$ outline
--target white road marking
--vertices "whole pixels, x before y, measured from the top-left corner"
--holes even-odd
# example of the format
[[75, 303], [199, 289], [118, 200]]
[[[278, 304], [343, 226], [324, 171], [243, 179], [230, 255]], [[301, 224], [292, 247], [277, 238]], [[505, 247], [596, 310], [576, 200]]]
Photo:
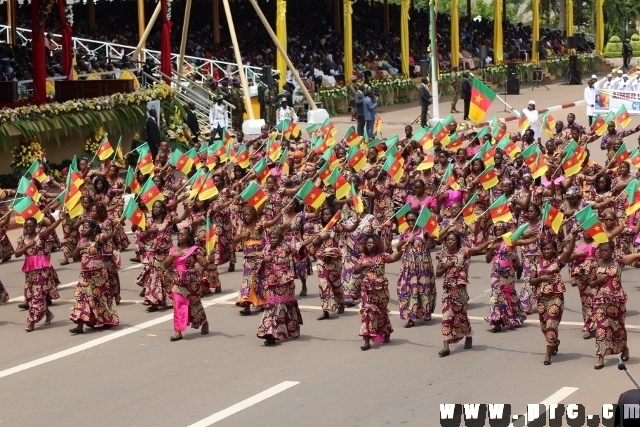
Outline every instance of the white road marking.
[[216, 413], [189, 426], [190, 427], [207, 427], [252, 406], [278, 394], [294, 386], [299, 384], [299, 382], [293, 381], [285, 381], [253, 396]]
[[539, 403], [546, 406], [552, 404], [557, 404], [579, 389], [578, 388], [572, 387], [563, 387], [553, 394], [541, 402]]
[[[0, 378], [6, 377], [62, 358], [66, 357], [97, 346], [151, 327], [173, 319], [173, 313], [171, 313], [125, 329], [113, 332], [76, 346], [17, 366], [0, 371]], [[207, 301], [203, 301], [203, 306], [206, 307], [214, 305], [219, 302], [229, 298], [229, 294], [222, 297]]]

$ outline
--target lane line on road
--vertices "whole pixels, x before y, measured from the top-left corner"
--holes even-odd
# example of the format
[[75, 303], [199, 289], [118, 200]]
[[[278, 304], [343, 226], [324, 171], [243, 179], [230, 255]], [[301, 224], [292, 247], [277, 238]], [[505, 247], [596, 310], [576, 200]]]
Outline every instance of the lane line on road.
[[285, 381], [253, 396], [229, 407], [195, 423], [190, 425], [189, 427], [207, 427], [252, 406], [276, 395], [301, 383], [293, 381]]
[[[547, 416], [546, 413], [546, 408], [550, 405], [554, 404], [558, 404], [579, 389], [575, 387], [563, 387], [556, 392], [542, 401], [539, 405], [544, 405], [545, 409], [540, 412], [538, 419], [545, 420]], [[512, 421], [512, 427], [524, 427], [527, 422], [527, 415], [525, 414]]]
[[[173, 313], [165, 315], [122, 330], [111, 333], [59, 352], [47, 356], [0, 371], [0, 378], [6, 377], [65, 357], [84, 351], [97, 346], [114, 340], [140, 331], [173, 319]], [[207, 301], [202, 301], [204, 307], [211, 306], [226, 300], [230, 295], [225, 295], [215, 299]]]

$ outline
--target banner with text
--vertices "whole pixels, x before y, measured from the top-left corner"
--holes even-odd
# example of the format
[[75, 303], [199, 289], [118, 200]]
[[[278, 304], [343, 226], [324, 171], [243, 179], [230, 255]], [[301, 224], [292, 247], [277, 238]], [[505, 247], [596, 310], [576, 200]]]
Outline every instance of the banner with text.
[[640, 114], [640, 92], [615, 91], [603, 89], [595, 89], [595, 113], [607, 113], [611, 110], [616, 111], [624, 105], [626, 107], [628, 114]]

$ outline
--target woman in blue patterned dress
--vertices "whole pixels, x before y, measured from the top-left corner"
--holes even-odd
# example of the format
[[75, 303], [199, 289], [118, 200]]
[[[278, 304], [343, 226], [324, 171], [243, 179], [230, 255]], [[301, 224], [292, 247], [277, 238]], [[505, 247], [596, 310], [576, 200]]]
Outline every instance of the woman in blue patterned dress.
[[414, 326], [416, 320], [430, 321], [435, 308], [436, 290], [432, 259], [429, 249], [429, 241], [434, 240], [435, 236], [431, 235], [425, 229], [414, 230], [415, 225], [418, 215], [414, 210], [405, 214], [408, 227], [400, 236], [398, 247], [404, 246], [404, 251], [401, 259], [402, 265], [399, 275], [397, 284], [400, 318], [406, 321], [405, 327], [410, 328]]

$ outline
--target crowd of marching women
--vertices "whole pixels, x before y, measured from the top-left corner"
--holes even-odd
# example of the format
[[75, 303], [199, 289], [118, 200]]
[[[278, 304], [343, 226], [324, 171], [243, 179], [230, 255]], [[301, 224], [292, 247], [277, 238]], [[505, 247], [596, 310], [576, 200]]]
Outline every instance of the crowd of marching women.
[[[570, 113], [565, 124], [546, 113], [533, 124], [521, 113], [519, 133], [508, 134], [505, 124], [496, 120], [475, 132], [462, 128], [450, 116], [431, 129], [406, 126], [404, 138], [360, 138], [352, 126], [341, 140], [331, 122], [307, 127], [308, 141], [295, 123], [286, 120], [273, 132], [265, 126], [255, 139], [245, 140], [242, 131], [205, 144], [171, 151], [165, 142], [154, 159], [147, 144], [136, 149], [137, 162], [126, 166], [121, 150], [105, 140], [98, 151], [99, 168], [86, 159], [72, 162], [62, 183], [56, 183], [46, 172], [46, 165], [34, 163], [16, 191], [5, 190], [0, 198], [12, 207], [17, 221], [25, 226], [14, 247], [6, 236], [9, 214], [0, 221], [0, 260], [24, 257], [26, 330], [31, 331], [44, 317], [46, 325], [52, 321], [51, 301], [57, 299], [58, 278], [49, 254], [61, 248], [64, 264], [78, 262], [80, 273], [71, 317], [73, 334], [83, 333], [85, 328], [118, 326], [121, 252], [132, 244], [123, 228], [127, 219], [133, 224], [136, 259], [144, 265], [136, 281], [149, 312], [173, 306], [175, 342], [190, 325], [207, 335], [209, 328], [201, 296], [222, 290], [217, 269], [228, 264], [229, 272], [235, 270], [236, 252], [242, 252], [243, 272], [237, 304], [242, 316], [251, 315], [253, 307], [264, 312], [256, 335], [268, 345], [299, 336], [302, 319], [296, 298], [296, 280], [301, 281], [301, 297], [307, 294], [307, 279], [315, 262], [323, 320], [359, 304], [363, 350], [388, 342], [393, 331], [388, 308], [390, 293], [385, 264], [401, 262], [396, 286], [400, 315], [407, 329], [430, 319], [436, 307], [436, 277], [443, 277], [441, 296], [443, 348], [438, 355], [450, 355], [450, 345], [464, 340], [464, 348], [471, 348], [473, 332], [467, 314], [470, 257], [481, 254], [491, 266], [491, 293], [486, 319], [494, 332], [519, 326], [536, 310], [546, 344], [545, 366], [560, 347], [559, 332], [566, 289], [561, 273], [565, 265], [581, 300], [585, 339], [595, 337], [598, 370], [604, 366], [604, 356], [616, 354], [629, 358], [625, 326], [626, 298], [621, 279], [623, 266], [640, 267], [639, 181], [630, 173], [630, 164], [640, 167], [640, 147], [628, 147], [624, 138], [640, 129], [627, 129], [631, 120], [625, 112], [596, 119], [591, 127], [581, 126]], [[595, 147], [607, 152], [607, 164], [591, 162], [588, 151]], [[8, 300], [4, 287], [0, 288], [0, 300]]]

